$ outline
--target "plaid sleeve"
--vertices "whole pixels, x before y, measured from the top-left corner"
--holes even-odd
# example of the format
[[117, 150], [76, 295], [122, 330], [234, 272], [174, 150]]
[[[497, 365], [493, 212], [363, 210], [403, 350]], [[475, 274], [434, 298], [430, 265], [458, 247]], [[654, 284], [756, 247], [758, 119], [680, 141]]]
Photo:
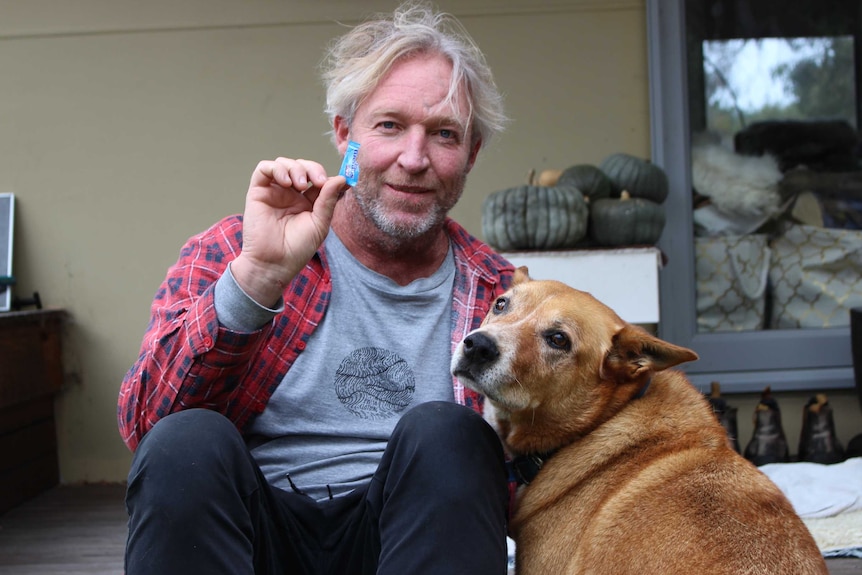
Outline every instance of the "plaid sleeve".
[[271, 329], [271, 323], [252, 333], [233, 332], [219, 325], [214, 306], [214, 286], [230, 262], [238, 255], [241, 244], [242, 223], [240, 217], [234, 216], [220, 222], [205, 232], [193, 237], [183, 246], [178, 260], [169, 270], [152, 303], [150, 320], [145, 333], [139, 355], [122, 382], [118, 403], [118, 422], [121, 436], [130, 449], [135, 449], [142, 436], [161, 418], [173, 412], [193, 407], [203, 407], [227, 414], [241, 380], [249, 368], [252, 358]]
[[[471, 235], [451, 218], [447, 224], [450, 237], [453, 242], [457, 272], [453, 288], [452, 327], [451, 351], [453, 351], [469, 332], [479, 327], [494, 300], [511, 285], [514, 269], [512, 264], [495, 252], [488, 246]], [[483, 398], [473, 390], [465, 388], [457, 378], [453, 376], [453, 389], [456, 402], [470, 407], [479, 413], [483, 412]]]

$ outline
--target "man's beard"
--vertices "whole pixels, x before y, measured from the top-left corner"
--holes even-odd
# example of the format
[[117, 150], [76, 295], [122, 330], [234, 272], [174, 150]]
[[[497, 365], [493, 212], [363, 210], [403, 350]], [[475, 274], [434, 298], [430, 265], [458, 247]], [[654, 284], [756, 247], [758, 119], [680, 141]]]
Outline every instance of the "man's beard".
[[466, 172], [453, 182], [449, 190], [459, 190], [454, 194], [447, 194], [442, 198], [438, 197], [430, 210], [421, 214], [416, 213], [407, 221], [393, 217], [380, 199], [379, 194], [373, 193], [384, 185], [380, 177], [364, 178], [360, 174], [360, 180], [354, 188], [354, 199], [365, 217], [380, 231], [391, 238], [401, 240], [414, 240], [441, 226], [445, 220], [449, 212], [459, 200], [466, 181]]

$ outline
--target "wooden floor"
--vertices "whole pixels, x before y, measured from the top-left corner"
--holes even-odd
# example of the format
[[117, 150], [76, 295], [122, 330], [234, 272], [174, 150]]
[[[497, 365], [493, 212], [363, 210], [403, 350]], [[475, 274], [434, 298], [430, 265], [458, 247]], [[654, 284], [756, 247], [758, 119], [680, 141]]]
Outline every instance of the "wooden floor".
[[127, 532], [127, 516], [124, 505], [125, 485], [87, 485], [83, 486], [61, 486], [48, 491], [0, 516], [0, 575], [123, 575], [123, 557]]
[[[123, 557], [127, 528], [127, 518], [123, 504], [124, 485], [88, 485], [84, 486], [59, 486], [0, 516], [0, 575], [123, 575]], [[862, 559], [827, 559], [830, 575], [862, 574]]]

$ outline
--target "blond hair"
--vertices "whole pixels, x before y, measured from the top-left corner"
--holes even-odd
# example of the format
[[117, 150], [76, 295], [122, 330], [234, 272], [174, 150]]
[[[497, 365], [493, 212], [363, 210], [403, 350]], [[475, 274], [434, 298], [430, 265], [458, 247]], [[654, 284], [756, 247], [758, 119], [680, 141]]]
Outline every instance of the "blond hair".
[[446, 102], [458, 113], [457, 98], [460, 89], [465, 88], [469, 108], [467, 115], [473, 141], [481, 139], [483, 147], [497, 133], [502, 130], [507, 120], [503, 111], [502, 98], [483, 54], [459, 21], [452, 15], [433, 10], [427, 3], [410, 0], [404, 3], [391, 14], [380, 15], [355, 27], [332, 43], [322, 63], [322, 77], [326, 86], [326, 109], [331, 125], [337, 115], [341, 117], [350, 125], [359, 106], [375, 89], [380, 81], [397, 61], [418, 54], [440, 54], [449, 60], [453, 70]]

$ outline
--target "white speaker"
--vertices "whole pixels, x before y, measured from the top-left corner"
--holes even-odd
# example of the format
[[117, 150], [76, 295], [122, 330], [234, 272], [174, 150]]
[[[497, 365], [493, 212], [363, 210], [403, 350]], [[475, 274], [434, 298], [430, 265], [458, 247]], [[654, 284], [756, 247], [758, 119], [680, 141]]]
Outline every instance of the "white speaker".
[[0, 193], [0, 312], [7, 311], [11, 308], [12, 296], [12, 259], [14, 216], [14, 193]]

